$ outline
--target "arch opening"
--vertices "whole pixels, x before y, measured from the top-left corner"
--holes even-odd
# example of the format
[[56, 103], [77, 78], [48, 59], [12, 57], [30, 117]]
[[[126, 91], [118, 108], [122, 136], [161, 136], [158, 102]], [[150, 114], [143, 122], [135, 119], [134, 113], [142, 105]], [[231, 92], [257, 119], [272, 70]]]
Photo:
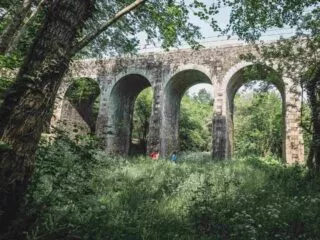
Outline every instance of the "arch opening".
[[282, 109], [282, 101], [280, 93], [274, 86], [262, 81], [252, 81], [249, 86], [246, 84], [241, 87], [237, 92], [234, 98], [234, 110], [233, 114], [234, 134], [234, 156], [239, 157], [243, 157], [251, 155], [266, 157], [271, 156], [277, 159], [281, 159], [282, 157], [284, 144], [284, 119]]
[[68, 88], [65, 94], [63, 101], [61, 116], [59, 127], [66, 131], [72, 135], [77, 134], [82, 134], [95, 133], [97, 117], [98, 116], [100, 99], [100, 89], [98, 83], [94, 80], [90, 78], [73, 78], [71, 84]]
[[[262, 156], [271, 155], [283, 158], [285, 157], [285, 142], [286, 138], [285, 123], [285, 113], [286, 111], [284, 83], [280, 74], [271, 68], [263, 65], [256, 64], [247, 66], [237, 71], [231, 78], [227, 86], [227, 93], [228, 107], [227, 111], [228, 133], [230, 147], [232, 155], [241, 156], [245, 154], [253, 154]], [[235, 107], [235, 101], [237, 104]]]
[[182, 98], [181, 103], [179, 118], [179, 150], [183, 152], [210, 152], [212, 148], [212, 126], [213, 106], [214, 102], [213, 100], [212, 85], [208, 84], [196, 84], [187, 90], [187, 91]]
[[145, 155], [147, 152], [147, 138], [149, 130], [150, 123], [149, 123], [151, 115], [152, 110], [153, 94], [151, 87], [147, 87], [139, 93], [134, 103], [132, 126], [131, 143], [129, 155]]
[[141, 75], [137, 74], [129, 74], [129, 75], [122, 77], [115, 85], [111, 91], [110, 98], [109, 110], [110, 114], [108, 117], [107, 147], [108, 152], [118, 154], [126, 155], [130, 153], [130, 149], [132, 146], [131, 141], [132, 137], [133, 121], [134, 104], [136, 99], [140, 92], [149, 87], [151, 87], [151, 84], [147, 78]]
[[173, 151], [179, 150], [179, 121], [181, 105], [181, 101], [183, 96], [187, 91], [191, 87], [198, 84], [202, 83], [206, 83], [212, 85], [211, 79], [204, 73], [198, 70], [193, 69], [189, 69], [180, 72], [174, 75], [168, 82], [164, 89], [163, 100], [162, 121], [161, 123], [160, 152], [162, 156], [167, 156]]

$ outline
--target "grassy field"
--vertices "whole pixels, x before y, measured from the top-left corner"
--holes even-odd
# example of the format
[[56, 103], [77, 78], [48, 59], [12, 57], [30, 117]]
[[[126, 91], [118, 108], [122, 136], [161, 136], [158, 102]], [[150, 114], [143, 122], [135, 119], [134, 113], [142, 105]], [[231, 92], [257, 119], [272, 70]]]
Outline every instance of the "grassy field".
[[38, 152], [37, 170], [27, 198], [27, 215], [33, 215], [37, 217], [28, 235], [28, 239], [131, 239], [260, 239], [320, 239], [320, 178], [301, 166], [286, 166], [271, 158], [250, 157], [221, 162], [213, 162], [209, 153], [196, 153], [179, 156], [177, 164], [164, 159], [156, 161], [144, 157], [136, 158], [112, 158], [97, 150], [92, 142], [80, 146], [60, 139], [52, 145], [44, 145]]

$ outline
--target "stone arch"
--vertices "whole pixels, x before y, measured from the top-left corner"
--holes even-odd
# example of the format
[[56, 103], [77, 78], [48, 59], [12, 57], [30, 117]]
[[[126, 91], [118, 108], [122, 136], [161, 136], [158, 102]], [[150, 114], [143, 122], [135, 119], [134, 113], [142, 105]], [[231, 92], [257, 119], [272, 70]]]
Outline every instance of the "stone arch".
[[114, 88], [118, 83], [120, 81], [124, 79], [125, 77], [130, 76], [138, 75], [145, 79], [147, 79], [149, 82], [150, 86], [154, 87], [153, 85], [153, 81], [150, 80], [153, 79], [153, 76], [149, 71], [141, 69], [129, 68], [131, 69], [125, 69], [127, 70], [120, 73], [119, 73], [114, 77], [112, 79], [106, 90], [106, 93], [109, 98], [111, 95], [111, 93]]
[[[75, 122], [74, 126], [79, 125], [83, 129], [83, 133], [95, 132], [95, 124], [88, 124], [88, 119], [83, 119], [83, 114], [89, 114], [89, 112], [86, 113], [84, 112], [79, 113], [71, 103], [71, 102], [66, 99], [66, 95], [68, 91], [73, 86], [75, 82], [74, 80], [81, 79], [85, 79], [95, 84], [98, 90], [98, 96], [102, 92], [101, 87], [99, 83], [96, 78], [89, 77], [83, 76], [85, 77], [69, 77], [64, 79], [59, 88], [56, 96], [53, 114], [50, 125], [52, 130], [55, 128], [61, 128], [67, 130], [67, 132], [71, 132], [71, 126]], [[68, 126], [63, 126], [62, 122], [69, 121]], [[82, 110], [89, 110], [87, 107]], [[86, 106], [89, 107], [91, 106]]]
[[187, 71], [193, 70], [194, 71], [200, 72], [207, 76], [210, 80], [210, 84], [214, 84], [216, 83], [212, 80], [215, 79], [212, 72], [208, 67], [204, 65], [192, 64], [186, 64], [184, 65], [178, 66], [177, 68], [170, 72], [171, 73], [167, 75], [163, 84], [165, 86], [167, 86], [169, 81], [176, 75], [182, 72]]
[[[253, 80], [262, 80], [266, 81], [268, 74], [274, 74], [277, 78], [270, 78], [267, 80], [275, 86], [280, 93], [282, 100], [282, 113], [284, 121], [283, 132], [283, 157], [285, 161], [289, 163], [294, 162], [299, 162], [303, 161], [303, 143], [302, 136], [298, 126], [297, 125], [300, 120], [300, 112], [296, 109], [300, 109], [300, 100], [292, 101], [292, 89], [294, 93], [297, 88], [291, 79], [284, 78], [274, 69], [266, 65], [259, 65], [242, 61], [230, 69], [225, 76], [223, 80], [223, 86], [225, 90], [226, 97], [225, 98], [225, 107], [223, 111], [226, 117], [226, 135], [227, 141], [226, 150], [227, 156], [231, 156], [233, 151], [233, 103], [234, 97], [237, 91], [246, 81], [244, 74], [246, 69], [255, 66], [261, 67], [261, 75], [257, 78], [261, 79], [250, 79]], [[292, 130], [288, 121], [289, 118], [292, 122], [293, 117], [294, 119], [296, 129]], [[294, 115], [291, 110], [290, 110], [294, 104], [296, 110]], [[300, 140], [291, 145], [291, 141], [296, 138]], [[293, 144], [295, 149], [300, 148], [296, 151], [292, 151], [291, 146]], [[292, 133], [295, 137], [291, 137]]]
[[108, 91], [108, 108], [107, 127], [106, 138], [107, 152], [117, 154], [122, 154], [127, 155], [130, 151], [130, 145], [132, 130], [132, 123], [134, 103], [136, 98], [140, 92], [146, 88], [151, 86], [151, 83], [144, 75], [132, 73], [130, 74], [122, 75], [112, 84]]
[[[227, 84], [227, 117], [229, 138], [231, 153], [233, 153], [234, 131], [233, 117], [234, 109], [234, 99], [235, 95], [241, 86], [242, 86], [246, 83], [256, 80], [266, 81], [272, 84], [279, 92], [281, 96], [282, 102], [282, 118], [285, 119], [285, 86], [281, 76], [273, 69], [268, 66], [250, 63], [244, 65], [236, 71], [230, 78]], [[245, 72], [253, 67], [257, 67], [259, 73], [255, 76], [255, 79], [246, 79]], [[283, 141], [283, 145], [285, 141], [285, 128], [282, 129]], [[277, 78], [268, 79], [268, 74], [274, 74]], [[284, 146], [283, 149], [284, 152]], [[285, 153], [282, 154], [285, 155]]]
[[174, 150], [178, 149], [179, 118], [180, 106], [181, 100], [185, 92], [191, 87], [199, 83], [208, 83], [213, 85], [212, 79], [210, 78], [208, 74], [193, 67], [189, 69], [190, 65], [189, 67], [185, 67], [178, 69], [181, 71], [177, 71], [167, 80], [165, 85], [163, 89], [162, 100], [162, 111], [160, 133], [160, 152], [162, 156], [166, 156]]
[[99, 84], [93, 79], [85, 77], [86, 78], [74, 78], [66, 83], [60, 96], [62, 99], [62, 104], [61, 108], [59, 128], [63, 129], [72, 134], [76, 133], [95, 133], [96, 127], [96, 123], [98, 112], [99, 106], [97, 106], [96, 101], [101, 92]]
[[[280, 93], [281, 97], [284, 103], [285, 97], [285, 84], [280, 75], [272, 68], [268, 66], [264, 65], [251, 63], [247, 62], [248, 63], [242, 63], [238, 65], [235, 66], [237, 67], [232, 69], [232, 75], [230, 75], [230, 70], [227, 75], [229, 74], [228, 79], [226, 83], [227, 94], [228, 106], [227, 106], [230, 110], [231, 115], [233, 111], [233, 100], [235, 95], [241, 86], [251, 81], [258, 80], [267, 81], [274, 85]], [[259, 68], [258, 70], [260, 71], [258, 76], [256, 77], [260, 79], [248, 79], [250, 80], [245, 79], [245, 71], [252, 67], [256, 67], [255, 66]], [[270, 73], [277, 77], [278, 78], [273, 78], [267, 79]], [[234, 70], [237, 69], [236, 71]]]

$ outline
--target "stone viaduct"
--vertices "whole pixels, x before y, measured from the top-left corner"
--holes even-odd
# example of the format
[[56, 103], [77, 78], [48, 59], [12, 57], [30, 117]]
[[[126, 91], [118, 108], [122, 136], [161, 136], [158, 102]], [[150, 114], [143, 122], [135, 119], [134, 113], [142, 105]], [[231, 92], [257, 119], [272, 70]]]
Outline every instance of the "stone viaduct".
[[[147, 146], [148, 151], [159, 149], [161, 156], [165, 156], [178, 147], [178, 134], [179, 128], [178, 123], [181, 98], [187, 89], [198, 83], [208, 83], [213, 85], [212, 90], [215, 97], [213, 123], [213, 147], [212, 151], [213, 157], [218, 159], [231, 158], [233, 150], [233, 99], [236, 92], [246, 81], [243, 71], [253, 64], [241, 60], [240, 55], [255, 51], [252, 46], [240, 44], [206, 48], [196, 51], [188, 49], [156, 53], [150, 53], [133, 56], [100, 60], [83, 60], [74, 62], [58, 93], [52, 124], [57, 126], [62, 119], [69, 118], [78, 120], [82, 119], [71, 108], [64, 98], [65, 93], [70, 85], [69, 78], [86, 77], [96, 80], [100, 87], [100, 106], [96, 124], [96, 133], [104, 139], [105, 151], [114, 154], [127, 154], [130, 148], [133, 108], [135, 99], [142, 90], [151, 86], [154, 94], [152, 112], [149, 124], [149, 130]], [[298, 85], [285, 75], [280, 77], [274, 84], [281, 93], [283, 105], [284, 131], [284, 148], [283, 157], [287, 163], [301, 162], [304, 158], [304, 149], [302, 133], [300, 125], [301, 91]]]

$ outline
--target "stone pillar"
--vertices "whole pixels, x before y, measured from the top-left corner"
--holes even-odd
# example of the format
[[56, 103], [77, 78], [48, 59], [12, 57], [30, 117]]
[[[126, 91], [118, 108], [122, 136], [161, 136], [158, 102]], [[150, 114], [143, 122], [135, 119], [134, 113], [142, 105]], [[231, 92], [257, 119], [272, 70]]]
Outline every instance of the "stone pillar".
[[[124, 104], [123, 108], [120, 110], [122, 113], [120, 119], [117, 117], [118, 118], [113, 118], [112, 121], [114, 125], [114, 130], [113, 134], [108, 134], [108, 152], [113, 153], [125, 155], [129, 154], [130, 151], [131, 141], [132, 126], [133, 110], [134, 104], [129, 104], [133, 102], [134, 101], [130, 99], [129, 101], [128, 99], [128, 104]], [[111, 116], [111, 118], [113, 117], [115, 116]]]
[[285, 156], [284, 156], [286, 163], [291, 164], [304, 162], [304, 146], [302, 130], [301, 125], [301, 88], [290, 79], [288, 78], [284, 78], [285, 86], [285, 130], [286, 134], [285, 141]]
[[213, 131], [212, 135], [213, 143], [213, 159], [222, 160], [231, 157], [231, 147], [230, 149], [231, 144], [230, 140], [231, 140], [229, 132], [230, 128], [232, 128], [232, 122], [227, 115], [228, 104], [227, 100], [226, 91], [220, 88], [216, 90], [215, 95], [214, 111], [213, 124]]
[[121, 77], [108, 76], [101, 83], [103, 86], [101, 91], [102, 95], [97, 126], [99, 136], [102, 136], [105, 140], [105, 149], [107, 153], [119, 155], [126, 155], [130, 152], [132, 128], [132, 122], [135, 99], [142, 90], [150, 86], [150, 81], [140, 74], [125, 74]]
[[103, 140], [103, 146], [106, 150], [107, 146], [107, 142], [108, 126], [108, 99], [108, 87], [107, 89], [108, 82], [108, 78], [101, 78], [99, 79], [100, 87], [100, 96], [99, 111], [98, 116], [96, 122], [96, 135]]
[[63, 106], [64, 104], [64, 97], [71, 83], [69, 80], [70, 79], [64, 79], [62, 82], [60, 87], [59, 88], [56, 96], [53, 110], [53, 114], [50, 123], [50, 132], [53, 132], [55, 128], [57, 128], [59, 123], [61, 119]]
[[111, 154], [121, 155], [125, 155], [129, 154], [131, 137], [132, 122], [134, 102], [131, 97], [123, 97], [121, 98], [111, 99], [108, 102], [108, 108], [106, 132], [106, 151]]
[[153, 95], [153, 102], [151, 116], [149, 120], [149, 131], [147, 137], [147, 154], [151, 153], [151, 152], [156, 150], [160, 151], [160, 129], [161, 115], [160, 102], [161, 97], [160, 93], [161, 89], [161, 83], [156, 83], [156, 85], [153, 90], [154, 90]]
[[162, 115], [161, 124], [160, 139], [161, 137], [161, 147], [160, 152], [161, 156], [166, 157], [170, 155], [173, 151], [177, 151], [179, 146], [179, 119], [180, 105], [181, 97], [179, 96], [175, 98], [174, 98], [169, 101], [165, 99], [165, 102], [163, 103], [164, 107]]
[[59, 129], [60, 129], [66, 132], [71, 137], [73, 137], [80, 134], [89, 134], [91, 131], [90, 126], [85, 122], [83, 118], [79, 113], [78, 111], [70, 101], [66, 99], [64, 99], [60, 118], [58, 125]]
[[72, 137], [79, 134], [87, 134], [95, 131], [94, 125], [95, 119], [93, 118], [92, 111], [93, 104], [92, 100], [82, 100], [81, 102], [73, 103], [68, 100], [65, 96], [69, 88], [73, 82], [69, 79], [64, 79], [58, 91], [55, 101], [55, 103], [50, 125], [51, 131], [54, 131], [54, 128], [58, 128], [68, 133]]

